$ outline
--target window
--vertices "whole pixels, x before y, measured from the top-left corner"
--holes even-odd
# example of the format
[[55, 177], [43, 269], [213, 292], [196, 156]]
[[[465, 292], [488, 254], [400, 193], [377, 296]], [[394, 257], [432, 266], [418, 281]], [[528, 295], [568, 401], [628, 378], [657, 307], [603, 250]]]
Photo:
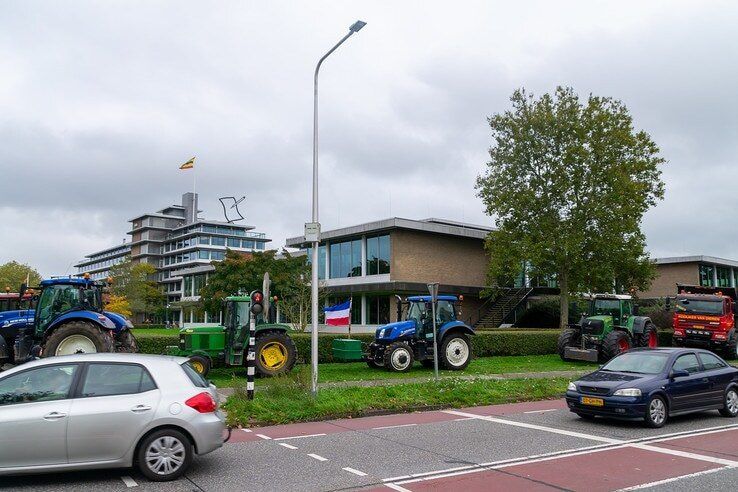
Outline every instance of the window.
[[210, 237], [208, 236], [200, 236], [199, 239], [199, 244], [210, 244]]
[[692, 374], [700, 371], [699, 363], [695, 354], [686, 354], [678, 357], [673, 366], [673, 370], [684, 370]]
[[78, 365], [54, 365], [28, 370], [8, 377], [0, 381], [0, 406], [40, 401], [50, 401], [67, 399]]
[[184, 281], [184, 285], [183, 296], [191, 296], [192, 294], [192, 276], [185, 276], [183, 280]]
[[730, 281], [731, 273], [729, 268], [721, 267], [716, 267], [717, 281], [717, 287], [730, 287]]
[[389, 297], [385, 296], [367, 296], [366, 306], [367, 304], [367, 324], [377, 324], [381, 325], [389, 323], [389, 313], [390, 309], [389, 304]]
[[252, 249], [254, 249], [254, 241], [252, 240], [242, 240], [241, 243], [243, 248]]
[[209, 259], [210, 256], [209, 251], [204, 250], [200, 250], [199, 253], [199, 259], [205, 259], [205, 260]]
[[[318, 253], [318, 278], [321, 280], [325, 279], [326, 257], [326, 245], [320, 245]], [[307, 256], [307, 261], [308, 265], [311, 265], [312, 259], [312, 248], [306, 248]]]
[[221, 251], [212, 251], [211, 254], [211, 260], [215, 261], [219, 261], [224, 259], [225, 257], [225, 253]]
[[199, 274], [194, 276], [193, 281], [193, 295], [198, 296], [200, 295], [200, 291], [206, 284], [206, 278], [205, 274]]
[[130, 364], [114, 364], [92, 363], [88, 367], [82, 389], [82, 397], [88, 397], [109, 396], [141, 393], [156, 388], [156, 386], [148, 373], [142, 366]]
[[215, 246], [225, 246], [226, 240], [225, 238], [221, 237], [212, 237], [211, 240], [211, 244]]
[[228, 237], [227, 242], [228, 247], [232, 247], [239, 248], [241, 247], [241, 240], [236, 238], [229, 238]]
[[196, 371], [191, 367], [189, 361], [181, 364], [181, 366], [184, 372], [190, 380], [196, 387], [205, 388], [209, 386], [206, 380]]
[[339, 278], [355, 276], [361, 276], [361, 240], [356, 240], [330, 244], [330, 278]]
[[714, 276], [713, 278], [714, 267], [710, 265], [699, 265], [699, 270], [700, 286], [714, 286]]
[[700, 353], [699, 356], [705, 370], [709, 370], [718, 369], [726, 367], [725, 363], [722, 362], [719, 358], [712, 354]]
[[[350, 323], [353, 325], [360, 325], [362, 321], [361, 318], [361, 296], [356, 297], [352, 299], [350, 317]], [[339, 304], [348, 301], [351, 297], [338, 297], [334, 298], [329, 298], [327, 301], [327, 305], [331, 306]], [[320, 322], [324, 322], [324, 313], [321, 313], [322, 317]]]
[[265, 248], [265, 243], [263, 242], [256, 242], [256, 244], [255, 245], [257, 250], [264, 250]]
[[367, 275], [385, 274], [390, 272], [390, 239], [389, 235], [367, 238]]

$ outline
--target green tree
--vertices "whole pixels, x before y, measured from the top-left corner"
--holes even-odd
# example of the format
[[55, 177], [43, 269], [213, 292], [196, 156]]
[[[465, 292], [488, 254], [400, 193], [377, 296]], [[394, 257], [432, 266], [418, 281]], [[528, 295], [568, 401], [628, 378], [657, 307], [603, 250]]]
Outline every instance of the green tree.
[[156, 269], [153, 265], [146, 263], [131, 263], [130, 258], [111, 267], [110, 273], [113, 278], [112, 295], [123, 296], [127, 299], [131, 311], [136, 314], [142, 314], [146, 316], [158, 310], [165, 301], [165, 296], [161, 291], [153, 277], [156, 273]]
[[41, 280], [40, 274], [32, 267], [26, 264], [22, 264], [15, 261], [10, 261], [0, 266], [0, 288], [3, 292], [9, 289], [14, 292], [18, 291], [22, 283], [25, 283], [27, 278], [29, 279], [28, 286], [37, 286]]
[[583, 103], [572, 89], [559, 87], [552, 96], [548, 94], [536, 99], [521, 89], [511, 95], [512, 109], [489, 118], [493, 141], [486, 172], [477, 179], [477, 190], [488, 214], [495, 217], [497, 230], [489, 234], [486, 245], [490, 258], [488, 275], [491, 282], [507, 283], [518, 274], [526, 264], [533, 276], [556, 278], [560, 288], [560, 326], [566, 327], [570, 294], [589, 291], [611, 291], [615, 285], [619, 290], [644, 289], [654, 277], [654, 268], [645, 250], [645, 237], [640, 228], [642, 215], [664, 195], [664, 187], [659, 166], [666, 161], [659, 155], [659, 149], [646, 132], [634, 130], [631, 116], [623, 103], [606, 97], [589, 96]]

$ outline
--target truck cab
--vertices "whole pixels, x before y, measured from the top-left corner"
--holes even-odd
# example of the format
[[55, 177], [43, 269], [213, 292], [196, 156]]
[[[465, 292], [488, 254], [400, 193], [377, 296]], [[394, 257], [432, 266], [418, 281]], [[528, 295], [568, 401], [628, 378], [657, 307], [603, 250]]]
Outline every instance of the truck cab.
[[738, 357], [738, 336], [735, 325], [735, 317], [737, 292], [735, 288], [723, 288], [696, 286], [679, 285], [677, 294], [674, 300], [673, 329], [673, 342], [675, 346], [697, 347], [706, 348], [720, 354], [727, 359], [734, 359]]

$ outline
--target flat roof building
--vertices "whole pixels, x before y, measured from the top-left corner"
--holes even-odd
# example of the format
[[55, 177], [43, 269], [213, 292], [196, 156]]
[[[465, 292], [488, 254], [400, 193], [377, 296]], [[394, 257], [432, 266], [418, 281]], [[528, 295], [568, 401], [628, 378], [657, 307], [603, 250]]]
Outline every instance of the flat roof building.
[[653, 260], [657, 270], [657, 274], [649, 289], [638, 294], [642, 298], [658, 298], [676, 295], [676, 283], [683, 284], [716, 287], [738, 287], [738, 261], [710, 256], [694, 255], [690, 256], [669, 257], [657, 258]]
[[97, 252], [86, 255], [84, 259], [78, 262], [75, 266], [79, 275], [89, 273], [91, 278], [96, 280], [107, 278], [111, 267], [123, 261], [130, 255], [131, 249], [131, 244], [125, 242], [120, 245], [104, 249]]

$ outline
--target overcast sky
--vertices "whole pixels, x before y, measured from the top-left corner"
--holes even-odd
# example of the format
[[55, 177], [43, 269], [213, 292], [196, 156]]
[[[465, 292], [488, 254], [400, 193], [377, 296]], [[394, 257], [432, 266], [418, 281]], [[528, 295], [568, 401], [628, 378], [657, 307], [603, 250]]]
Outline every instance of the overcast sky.
[[315, 62], [360, 18], [369, 24], [329, 58], [321, 71], [321, 219], [323, 230], [393, 216], [421, 219], [431, 216], [491, 225], [474, 190], [474, 179], [483, 169], [491, 142], [486, 117], [509, 108], [509, 94], [521, 86], [538, 95], [568, 84], [585, 97], [590, 92], [623, 100], [634, 115], [636, 127], [649, 131], [665, 156], [666, 199], [646, 215], [644, 226], [652, 256], [703, 254], [738, 259], [738, 228], [734, 226], [738, 199], [738, 6], [735, 2], [579, 1], [562, 2], [378, 1], [287, 2], [125, 1], [94, 2], [5, 0], [0, 11], [0, 263], [13, 259], [33, 265], [45, 276], [74, 272], [71, 265], [88, 253], [123, 242], [133, 216], [179, 202], [181, 194], [192, 189], [192, 174], [177, 167], [194, 155], [203, 217], [220, 219], [219, 195], [246, 195], [246, 220], [282, 246], [286, 237], [299, 235], [310, 216], [312, 113], [312, 79]]

